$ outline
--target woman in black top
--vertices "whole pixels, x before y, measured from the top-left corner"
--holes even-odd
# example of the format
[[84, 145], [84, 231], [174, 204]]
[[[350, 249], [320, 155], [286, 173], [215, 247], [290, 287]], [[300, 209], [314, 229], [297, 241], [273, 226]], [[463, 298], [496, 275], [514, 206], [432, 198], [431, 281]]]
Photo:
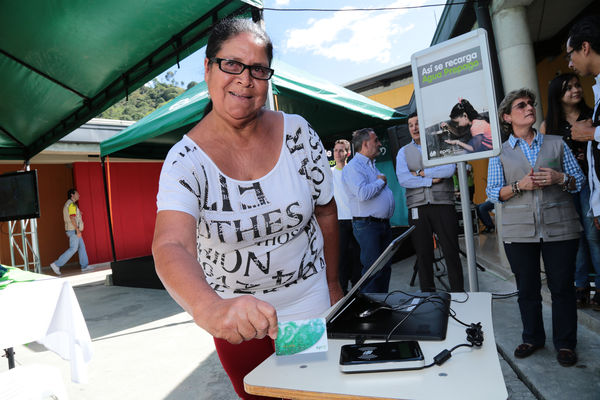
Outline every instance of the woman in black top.
[[[586, 176], [588, 172], [587, 151], [587, 142], [574, 141], [571, 137], [571, 127], [574, 122], [591, 118], [593, 111], [584, 101], [582, 88], [578, 76], [571, 73], [565, 73], [558, 76], [551, 81], [548, 91], [548, 110], [547, 115], [540, 128], [541, 133], [560, 135], [570, 148]], [[590, 302], [589, 295], [589, 272], [593, 272], [596, 267], [596, 285], [600, 284], [600, 234], [594, 226], [592, 218], [587, 216], [589, 208], [589, 188], [587, 181], [580, 193], [573, 194], [576, 208], [580, 216], [581, 222], [584, 228], [584, 233], [581, 237], [576, 262], [575, 283], [577, 294], [577, 301], [578, 307], [584, 307]], [[595, 307], [600, 307], [600, 296], [598, 291], [590, 303]]]

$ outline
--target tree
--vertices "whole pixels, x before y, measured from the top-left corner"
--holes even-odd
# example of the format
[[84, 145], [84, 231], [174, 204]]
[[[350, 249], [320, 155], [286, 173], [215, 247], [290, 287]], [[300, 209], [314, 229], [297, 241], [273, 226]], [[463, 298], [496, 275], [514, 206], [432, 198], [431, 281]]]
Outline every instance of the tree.
[[125, 120], [132, 120], [136, 121], [144, 117], [174, 98], [181, 94], [185, 89], [176, 85], [174, 79], [175, 74], [169, 71], [165, 76], [165, 79], [170, 79], [172, 83], [164, 83], [155, 78], [148, 84], [144, 85], [129, 95], [129, 100], [123, 99], [97, 116], [103, 118]]

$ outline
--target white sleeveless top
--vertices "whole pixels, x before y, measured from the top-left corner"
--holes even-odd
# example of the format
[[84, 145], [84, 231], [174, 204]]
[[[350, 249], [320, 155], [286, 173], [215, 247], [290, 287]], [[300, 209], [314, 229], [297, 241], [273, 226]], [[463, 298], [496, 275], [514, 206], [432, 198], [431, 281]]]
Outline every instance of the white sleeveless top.
[[211, 287], [223, 298], [231, 298], [245, 294], [250, 294], [273, 305], [281, 321], [318, 317], [330, 306], [323, 251], [323, 237], [314, 215], [315, 205], [326, 205], [332, 198], [332, 177], [325, 151], [317, 134], [301, 116], [283, 114], [284, 118], [284, 140], [278, 161], [274, 168], [263, 177], [253, 181], [240, 181], [226, 176], [200, 148], [187, 136], [173, 146], [166, 157], [160, 176], [157, 204], [158, 211], [173, 210], [188, 213], [198, 220], [197, 234], [198, 260]]

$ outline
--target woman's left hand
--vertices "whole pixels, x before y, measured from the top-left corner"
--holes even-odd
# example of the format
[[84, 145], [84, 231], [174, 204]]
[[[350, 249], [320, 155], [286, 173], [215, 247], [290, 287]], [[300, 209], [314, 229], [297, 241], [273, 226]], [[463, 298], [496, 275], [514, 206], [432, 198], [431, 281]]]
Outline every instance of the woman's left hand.
[[542, 167], [538, 171], [533, 173], [532, 178], [535, 185], [539, 187], [543, 187], [550, 186], [556, 184], [562, 184], [564, 177], [563, 173], [557, 171], [550, 168]]

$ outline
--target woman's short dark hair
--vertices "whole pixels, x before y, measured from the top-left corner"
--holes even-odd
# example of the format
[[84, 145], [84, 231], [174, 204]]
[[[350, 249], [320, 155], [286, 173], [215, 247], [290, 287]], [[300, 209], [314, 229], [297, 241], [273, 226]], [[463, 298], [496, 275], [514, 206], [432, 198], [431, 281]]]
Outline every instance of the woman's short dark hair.
[[71, 199], [72, 195], [74, 195], [76, 193], [76, 189], [74, 188], [72, 188], [68, 190], [67, 195], [67, 199]]
[[536, 98], [535, 94], [529, 89], [525, 88], [520, 89], [511, 91], [504, 98], [498, 108], [498, 116], [501, 128], [505, 137], [512, 132], [512, 125], [504, 121], [503, 116], [505, 114], [510, 114], [512, 110], [512, 103], [516, 100], [520, 98], [528, 98], [535, 103]]
[[367, 140], [370, 138], [370, 134], [374, 130], [370, 128], [364, 128], [353, 132], [352, 139], [353, 144], [356, 152], [360, 152], [362, 148], [362, 144]]
[[237, 18], [226, 18], [219, 21], [213, 28], [208, 40], [206, 50], [206, 58], [211, 59], [215, 57], [222, 47], [224, 42], [242, 33], [250, 33], [265, 43], [265, 50], [268, 60], [270, 66], [273, 56], [273, 46], [271, 40], [263, 28], [258, 24], [249, 19]]
[[450, 113], [450, 119], [453, 119], [462, 116], [463, 113], [466, 113], [467, 117], [471, 121], [482, 118], [478, 112], [474, 108], [467, 99], [461, 99], [452, 109]]
[[[242, 33], [250, 33], [263, 42], [265, 46], [265, 51], [270, 67], [273, 56], [273, 45], [271, 40], [264, 29], [258, 24], [249, 19], [237, 18], [226, 18], [219, 21], [213, 28], [208, 40], [206, 50], [206, 57], [210, 60], [214, 58], [221, 49], [224, 43], [228, 40]], [[209, 101], [204, 110], [203, 116], [206, 116], [212, 109], [212, 101]]]
[[[566, 92], [568, 87], [568, 83], [574, 78], [580, 81], [577, 75], [573, 73], [566, 73], [556, 76], [550, 83], [548, 89], [548, 107], [545, 122], [545, 132], [550, 134], [557, 133], [561, 130], [561, 126], [566, 119], [561, 100]], [[588, 112], [590, 110], [582, 96], [581, 100], [577, 105], [580, 114]]]
[[569, 32], [569, 46], [576, 51], [581, 49], [583, 42], [589, 42], [591, 47], [596, 53], [600, 54], [600, 16], [596, 15], [591, 15], [582, 18], [573, 25]]

